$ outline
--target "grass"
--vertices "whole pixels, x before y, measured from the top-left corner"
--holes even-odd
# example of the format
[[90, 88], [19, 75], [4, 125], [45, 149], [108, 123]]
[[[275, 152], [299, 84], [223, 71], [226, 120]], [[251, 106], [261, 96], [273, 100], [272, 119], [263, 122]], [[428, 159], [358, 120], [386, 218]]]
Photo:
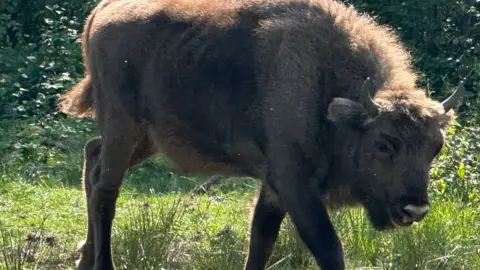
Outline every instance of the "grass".
[[[229, 181], [214, 192], [202, 195], [193, 195], [189, 192], [196, 186], [201, 179], [181, 177], [168, 170], [160, 157], [146, 162], [128, 174], [119, 199], [112, 234], [114, 260], [118, 269], [223, 269], [242, 269], [247, 243], [250, 210], [253, 205], [256, 191], [254, 180]], [[76, 249], [86, 234], [86, 216], [84, 199], [79, 183], [82, 145], [92, 133], [90, 124], [79, 121], [64, 120], [45, 123], [7, 122], [0, 123], [0, 132], [5, 143], [0, 143], [1, 158], [0, 191], [0, 269], [72, 269], [78, 256]], [[373, 230], [361, 209], [349, 209], [331, 213], [332, 220], [343, 242], [348, 269], [480, 269], [480, 205], [471, 201], [465, 201], [458, 190], [448, 195], [449, 186], [440, 189], [434, 184], [433, 191], [442, 190], [441, 194], [433, 192], [434, 198], [432, 210], [425, 221], [410, 228], [387, 232], [377, 232]], [[269, 265], [269, 270], [292, 269], [317, 269], [312, 258], [298, 239], [291, 223], [288, 219], [284, 222]]]
[[[187, 194], [142, 194], [126, 190], [119, 199], [113, 234], [114, 259], [119, 269], [214, 269], [241, 269], [244, 258], [249, 210], [254, 194], [250, 192], [230, 192], [221, 194], [194, 196]], [[380, 267], [377, 269], [474, 269], [480, 266], [480, 245], [478, 234], [480, 227], [480, 215], [478, 207], [462, 207], [454, 201], [435, 202], [431, 213], [421, 225], [388, 233], [374, 232], [360, 208], [332, 213], [332, 218], [345, 246], [347, 260], [350, 268], [367, 267]], [[72, 267], [76, 258], [75, 248], [85, 235], [86, 216], [81, 192], [76, 188], [53, 187], [14, 183], [3, 183], [0, 189], [0, 215], [1, 219], [0, 236], [3, 248], [0, 253], [0, 269], [42, 269], [47, 266], [51, 269], [66, 269]], [[284, 225], [272, 259], [276, 264], [269, 269], [311, 269], [313, 261], [297, 238], [291, 224], [288, 220]], [[8, 261], [20, 261], [21, 267], [15, 267]]]

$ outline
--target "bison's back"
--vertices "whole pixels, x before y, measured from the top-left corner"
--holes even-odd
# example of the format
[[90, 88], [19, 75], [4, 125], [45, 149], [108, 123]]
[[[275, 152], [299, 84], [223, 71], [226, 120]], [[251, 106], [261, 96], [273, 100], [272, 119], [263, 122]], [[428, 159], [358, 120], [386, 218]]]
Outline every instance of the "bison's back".
[[[157, 136], [174, 137], [177, 142], [187, 142], [204, 156], [219, 162], [234, 163], [242, 150], [236, 145], [248, 145], [258, 157], [258, 149], [251, 148], [262, 136], [259, 122], [252, 109], [257, 99], [256, 78], [254, 67], [253, 51], [255, 20], [252, 14], [246, 11], [234, 23], [224, 24], [202, 18], [183, 18], [172, 15], [171, 11], [155, 5], [156, 11], [145, 11], [146, 5], [152, 5], [152, 1], [140, 1], [134, 3], [120, 0], [99, 8], [93, 18], [92, 29], [88, 41], [88, 59], [92, 80], [101, 96], [111, 104], [126, 109], [130, 115], [139, 120], [148, 122], [157, 129]], [[108, 104], [98, 103], [97, 109]], [[171, 142], [170, 138], [158, 138], [162, 140]]]

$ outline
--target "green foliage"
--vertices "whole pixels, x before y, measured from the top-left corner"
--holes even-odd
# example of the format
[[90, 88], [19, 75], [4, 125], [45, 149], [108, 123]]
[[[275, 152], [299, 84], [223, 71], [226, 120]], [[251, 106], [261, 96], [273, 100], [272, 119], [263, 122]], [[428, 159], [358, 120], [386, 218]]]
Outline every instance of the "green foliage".
[[92, 123], [79, 120], [63, 120], [61, 122], [54, 118], [44, 118], [40, 121], [26, 120], [21, 121], [17, 120], [6, 120], [0, 121], [0, 161], [0, 168], [3, 173], [0, 178], [8, 178], [12, 180], [19, 181], [42, 183], [48, 182], [61, 181], [65, 184], [78, 183], [81, 174], [82, 154], [82, 149], [86, 139], [92, 132]]
[[[55, 114], [55, 104], [58, 94], [63, 92], [70, 88], [77, 79], [82, 76], [83, 67], [78, 39], [80, 34], [85, 16], [92, 7], [92, 3], [86, 4], [80, 4], [76, 1], [32, 1], [6, 0], [0, 8], [2, 10], [0, 18], [0, 115], [4, 117], [25, 117]], [[51, 3], [59, 2], [52, 5], [41, 5], [46, 2]]]
[[454, 197], [459, 199], [468, 204], [478, 204], [480, 201], [480, 131], [479, 127], [467, 127], [456, 125], [450, 129], [444, 146], [440, 154], [436, 159], [432, 167], [430, 176], [433, 182], [432, 192], [437, 196], [442, 197]]

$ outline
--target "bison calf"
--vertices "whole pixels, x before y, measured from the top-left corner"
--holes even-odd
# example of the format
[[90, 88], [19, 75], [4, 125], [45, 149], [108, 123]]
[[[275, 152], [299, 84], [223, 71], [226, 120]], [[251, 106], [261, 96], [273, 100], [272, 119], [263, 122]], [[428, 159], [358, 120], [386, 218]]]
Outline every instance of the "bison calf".
[[363, 205], [374, 227], [379, 230], [407, 226], [424, 218], [430, 205], [427, 193], [430, 164], [442, 147], [445, 132], [454, 114], [452, 110], [463, 94], [462, 85], [445, 102], [437, 102], [427, 97], [424, 90], [418, 88], [410, 57], [397, 38], [388, 28], [380, 26], [370, 18], [334, 0], [143, 0], [104, 0], [91, 12], [83, 32], [83, 60], [86, 67], [85, 78], [59, 100], [61, 110], [74, 117], [96, 117], [100, 137], [89, 142], [85, 147], [84, 186], [88, 204], [88, 234], [77, 269], [114, 269], [111, 257], [110, 237], [116, 202], [125, 172], [128, 168], [157, 153], [162, 153], [184, 173], [251, 176], [261, 180], [261, 189], [252, 220], [249, 252], [244, 269], [265, 269], [282, 221], [287, 213], [291, 217], [299, 234], [322, 269], [345, 269], [342, 245], [329, 219], [327, 207]]

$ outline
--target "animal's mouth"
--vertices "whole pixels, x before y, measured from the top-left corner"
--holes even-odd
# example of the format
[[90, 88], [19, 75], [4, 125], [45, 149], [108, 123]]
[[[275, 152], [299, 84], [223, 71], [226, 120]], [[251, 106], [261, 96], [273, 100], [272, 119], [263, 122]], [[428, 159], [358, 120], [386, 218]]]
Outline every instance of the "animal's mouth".
[[389, 210], [389, 219], [393, 226], [398, 227], [407, 227], [411, 225], [416, 222], [420, 222], [426, 216], [429, 211], [430, 207], [428, 203], [424, 204], [409, 204], [402, 206], [398, 208], [394, 208]]
[[402, 219], [401, 221], [393, 219], [392, 217], [390, 220], [393, 225], [397, 228], [409, 227], [410, 226], [414, 224], [414, 222], [412, 221], [407, 221]]
[[406, 215], [392, 214], [392, 211], [389, 211], [389, 215], [390, 221], [394, 227], [398, 228], [402, 228], [409, 227], [415, 223], [414, 219], [408, 215]]
[[373, 226], [379, 230], [389, 230], [397, 228], [406, 228], [411, 226], [415, 223], [421, 222], [428, 212], [430, 207], [428, 203], [426, 204], [391, 204], [384, 208], [379, 208], [374, 205], [370, 204], [366, 205], [366, 208]]

